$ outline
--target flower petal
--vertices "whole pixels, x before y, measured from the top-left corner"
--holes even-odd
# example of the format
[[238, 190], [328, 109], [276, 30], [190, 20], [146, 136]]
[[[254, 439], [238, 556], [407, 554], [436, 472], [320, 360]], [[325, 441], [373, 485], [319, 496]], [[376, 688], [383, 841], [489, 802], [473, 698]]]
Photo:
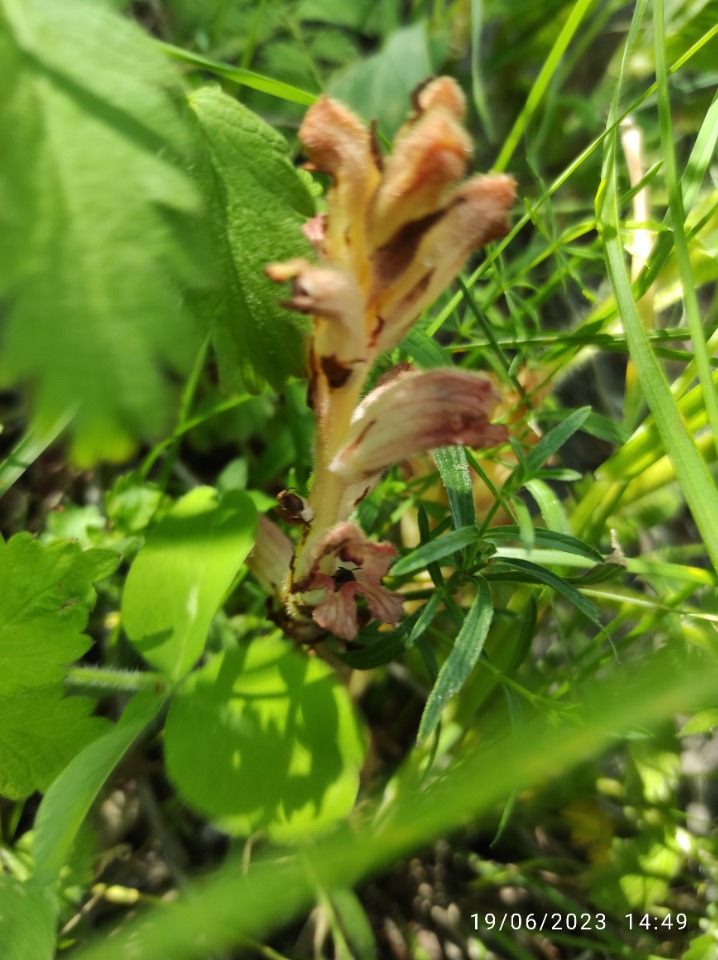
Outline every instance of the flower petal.
[[404, 615], [402, 595], [390, 591], [383, 586], [364, 583], [363, 577], [359, 584], [361, 595], [366, 598], [368, 607], [373, 617], [393, 626], [398, 625]]
[[294, 548], [292, 543], [280, 529], [263, 515], [258, 514], [258, 530], [254, 548], [247, 558], [247, 566], [262, 586], [277, 597], [281, 595], [285, 583], [288, 577]]
[[354, 597], [359, 587], [358, 583], [350, 582], [342, 585], [340, 591], [328, 592], [325, 600], [313, 610], [312, 616], [316, 623], [324, 629], [345, 640], [353, 640], [358, 631], [358, 622], [357, 611]]
[[371, 133], [354, 114], [342, 105], [326, 96], [322, 96], [308, 111], [300, 128], [299, 135], [314, 168], [331, 176], [334, 182], [327, 198], [328, 218], [325, 246], [327, 258], [337, 264], [350, 266], [357, 277], [361, 277], [365, 267], [366, 253], [365, 212], [379, 182], [377, 157]]
[[286, 307], [315, 316], [315, 325], [312, 352], [318, 366], [323, 369], [331, 386], [341, 385], [350, 376], [354, 363], [363, 364], [365, 349], [363, 337], [363, 302], [362, 295], [353, 277], [345, 270], [331, 266], [316, 266], [298, 258], [287, 262], [271, 264], [265, 268], [267, 275], [276, 282], [292, 281], [291, 299], [285, 303]]
[[491, 424], [489, 420], [498, 401], [496, 391], [489, 380], [479, 375], [454, 369], [436, 369], [422, 372], [405, 372], [370, 393], [356, 410], [347, 434], [347, 441], [329, 466], [346, 482], [356, 482], [419, 452], [448, 445], [463, 444], [476, 447], [489, 447], [505, 442], [507, 435], [505, 427]]
[[393, 153], [385, 162], [385, 171], [371, 214], [371, 245], [375, 248], [387, 243], [406, 223], [418, 220], [444, 206], [448, 198], [448, 192], [463, 175], [472, 152], [472, 143], [466, 132], [452, 116], [441, 108], [426, 113], [397, 144]]
[[383, 321], [376, 342], [377, 349], [383, 351], [397, 344], [418, 316], [447, 287], [474, 248], [503, 236], [509, 229], [508, 215], [515, 198], [515, 181], [508, 175], [488, 175], [472, 179], [455, 191], [443, 213], [428, 215], [421, 220], [410, 223], [372, 255], [374, 285], [369, 298], [369, 310]]

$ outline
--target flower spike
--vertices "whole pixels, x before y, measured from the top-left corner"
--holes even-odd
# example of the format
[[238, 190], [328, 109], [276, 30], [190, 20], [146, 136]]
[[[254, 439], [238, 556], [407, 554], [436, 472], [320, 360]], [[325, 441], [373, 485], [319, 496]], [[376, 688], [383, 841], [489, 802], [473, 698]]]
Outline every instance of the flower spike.
[[[479, 176], [462, 183], [473, 148], [464, 127], [465, 97], [452, 78], [439, 77], [420, 87], [413, 97], [414, 110], [396, 137], [394, 152], [382, 161], [373, 133], [347, 108], [324, 95], [308, 111], [299, 132], [312, 168], [330, 176], [326, 213], [309, 220], [304, 229], [320, 262], [295, 260], [266, 267], [271, 279], [291, 285], [287, 306], [313, 316], [313, 332], [309, 346], [310, 397], [317, 421], [313, 485], [302, 507], [298, 542], [292, 554], [286, 536], [261, 534], [267, 548], [255, 550], [254, 569], [272, 587], [283, 608], [278, 616], [283, 627], [300, 641], [314, 642], [323, 630], [352, 641], [368, 616], [396, 625], [402, 616], [402, 598], [381, 585], [395, 554], [393, 546], [368, 540], [348, 517], [387, 467], [418, 452], [456, 443], [485, 449], [506, 442], [507, 428], [490, 422], [499, 400], [488, 378], [458, 369], [399, 370], [361, 399], [367, 373], [378, 354], [398, 345], [413, 323], [454, 278], [473, 249], [506, 234], [516, 183], [507, 175]], [[290, 521], [284, 501], [280, 506], [284, 519]]]

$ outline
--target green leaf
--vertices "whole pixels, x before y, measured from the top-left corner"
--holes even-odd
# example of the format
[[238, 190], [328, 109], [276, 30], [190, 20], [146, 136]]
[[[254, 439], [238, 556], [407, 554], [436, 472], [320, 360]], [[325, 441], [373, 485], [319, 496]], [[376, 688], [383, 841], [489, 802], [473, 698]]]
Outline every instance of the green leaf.
[[139, 694], [131, 700], [116, 727], [87, 746], [74, 757], [51, 785], [40, 805], [35, 822], [35, 833], [33, 847], [35, 866], [34, 878], [36, 883], [49, 885], [55, 882], [68, 858], [69, 851], [94, 800], [110, 774], [137, 737], [159, 711], [164, 700], [160, 697], [150, 694]]
[[377, 946], [372, 927], [362, 904], [356, 894], [351, 889], [334, 889], [331, 894], [331, 901], [352, 950], [355, 960], [377, 960]]
[[[616, 131], [612, 129], [607, 137], [603, 166], [603, 190], [596, 200], [597, 216], [601, 230], [609, 276], [624, 329], [630, 353], [645, 400], [655, 420], [655, 425], [713, 566], [718, 569], [718, 495], [714, 481], [693, 437], [689, 432], [639, 317], [620, 239], [621, 218], [618, 206], [616, 148]], [[618, 113], [618, 100], [627, 63], [625, 53], [607, 122], [611, 125]], [[659, 102], [666, 99], [665, 66], [662, 62]], [[675, 231], [684, 230], [683, 222], [671, 224]], [[666, 103], [661, 106], [661, 116], [667, 121]], [[672, 205], [677, 208], [676, 198], [672, 197]], [[662, 24], [662, 16], [656, 22]]]
[[128, 637], [148, 662], [176, 681], [190, 670], [202, 653], [211, 622], [253, 544], [256, 530], [256, 510], [250, 497], [242, 491], [231, 491], [219, 500], [215, 489], [200, 486], [183, 497], [159, 523], [133, 563], [125, 587], [122, 604], [122, 619]]
[[629, 664], [619, 672], [607, 697], [607, 684], [597, 684], [581, 710], [553, 725], [531, 724], [518, 741], [507, 731], [505, 736], [489, 736], [424, 788], [418, 788], [414, 777], [390, 799], [382, 792], [380, 810], [369, 808], [357, 824], [322, 838], [302, 852], [302, 858], [281, 855], [268, 861], [257, 857], [248, 867], [239, 850], [215, 876], [202, 878], [171, 911], [164, 902], [133, 921], [111, 938], [103, 937], [77, 953], [77, 960], [125, 960], [130, 952], [158, 960], [179, 960], [231, 949], [240, 938], [261, 939], [315, 904], [318, 884], [325, 889], [355, 885], [416, 850], [471, 823], [481, 822], [515, 790], [522, 791], [565, 776], [574, 765], [584, 770], [586, 762], [614, 747], [618, 738], [639, 727], [661, 726], [678, 712], [694, 709], [701, 699], [714, 696], [717, 676], [715, 658], [677, 667], [671, 651], [659, 651], [632, 669]]
[[317, 96], [270, 76], [263, 75], [254, 71], [210, 59], [188, 50], [166, 43], [157, 41], [157, 46], [170, 56], [183, 62], [191, 64], [205, 72], [211, 73], [231, 81], [285, 100], [309, 106], [315, 102]]
[[[588, 559], [601, 565], [604, 561], [602, 554], [588, 544], [572, 536], [555, 531], [538, 528], [534, 528], [534, 545], [538, 547], [544, 547], [556, 549]], [[500, 543], [520, 539], [521, 531], [516, 525], [506, 525], [491, 528], [485, 536], [486, 540]]]
[[3, 960], [51, 960], [55, 956], [56, 936], [55, 928], [57, 908], [53, 897], [49, 891], [37, 888], [30, 884], [21, 883], [8, 874], [0, 874], [0, 937]]
[[429, 564], [437, 561], [476, 542], [480, 537], [480, 533], [476, 526], [460, 528], [421, 545], [413, 551], [395, 563], [391, 571], [392, 576], [402, 576], [425, 568]]
[[258, 391], [268, 382], [277, 390], [291, 377], [305, 374], [303, 340], [307, 327], [305, 319], [281, 307], [282, 290], [268, 279], [263, 269], [269, 263], [312, 254], [310, 245], [301, 232], [302, 223], [314, 213], [313, 201], [305, 185], [289, 159], [285, 140], [252, 112], [214, 86], [206, 86], [192, 94], [190, 102], [206, 145], [208, 159], [201, 171], [201, 186], [211, 206], [221, 273], [218, 292], [203, 304], [214, 322], [214, 341], [222, 378], [230, 389]]
[[520, 619], [520, 624], [516, 633], [511, 656], [506, 666], [505, 672], [509, 674], [518, 669], [526, 658], [528, 654], [537, 631], [538, 613], [538, 605], [533, 592], [529, 597], [524, 611]]
[[433, 732], [438, 724], [443, 710], [448, 700], [457, 694], [471, 673], [482, 651], [493, 617], [493, 601], [490, 588], [485, 580], [479, 579], [477, 583], [477, 593], [467, 613], [450, 654], [440, 669], [438, 677], [427, 700], [420, 724], [418, 738], [420, 742], [426, 740]]
[[435, 591], [421, 609], [403, 620], [397, 629], [389, 632], [377, 631], [368, 642], [364, 641], [362, 635], [359, 639], [366, 644], [359, 649], [338, 652], [340, 659], [354, 669], [369, 670], [385, 664], [399, 657], [403, 651], [412, 647], [419, 642], [430, 625], [443, 599], [441, 591]]
[[277, 840], [296, 839], [345, 816], [355, 801], [365, 747], [346, 689], [337, 681], [331, 668], [321, 660], [297, 654], [287, 642], [275, 636], [254, 641], [251, 645], [223, 653], [185, 679], [170, 708], [165, 731], [165, 756], [169, 775], [186, 801], [231, 834], [245, 835], [264, 828]]
[[555, 427], [538, 442], [527, 454], [525, 458], [525, 470], [527, 475], [533, 475], [542, 467], [544, 463], [564, 445], [570, 437], [582, 427], [591, 412], [590, 407], [584, 407], [574, 411], [565, 418], [562, 423]]
[[0, 207], [4, 222], [0, 237], [0, 293], [12, 304], [6, 322], [1, 376], [6, 380], [33, 382], [38, 431], [49, 430], [61, 412], [73, 412], [73, 455], [82, 465], [100, 458], [122, 459], [130, 453], [137, 438], [152, 436], [164, 426], [171, 408], [168, 372], [188, 369], [196, 348], [196, 332], [181, 304], [180, 287], [203, 282], [196, 262], [203, 248], [196, 235], [200, 197], [186, 174], [190, 146], [176, 106], [182, 91], [176, 74], [146, 36], [130, 20], [91, 0], [0, 0], [0, 127], [11, 132], [0, 155]]
[[[518, 579], [524, 582], [530, 582], [541, 583], [552, 588], [566, 598], [592, 622], [602, 628], [600, 615], [597, 607], [574, 587], [563, 578], [538, 565], [522, 559], [501, 557], [500, 566], [512, 567], [522, 575]], [[488, 579], [512, 579], [512, 574], [504, 575], [499, 571], [494, 572], [491, 568], [487, 574]]]
[[718, 726], [718, 708], [713, 707], [698, 711], [688, 720], [684, 723], [679, 731], [679, 736], [684, 736], [698, 734], [708, 734], [714, 731]]
[[111, 551], [93, 550], [82, 553], [78, 544], [57, 541], [45, 547], [25, 532], [0, 545], [0, 582], [3, 588], [0, 597], [0, 794], [17, 799], [44, 789], [78, 749], [105, 729], [104, 721], [89, 716], [95, 702], [85, 697], [64, 697], [65, 664], [83, 655], [92, 643], [83, 632], [96, 597], [92, 583], [111, 574], [119, 560]]
[[449, 500], [454, 525], [457, 529], [474, 525], [476, 520], [472, 486], [467, 457], [463, 447], [453, 446], [433, 450], [433, 456], [435, 461]]
[[394, 31], [379, 52], [352, 65], [329, 84], [329, 93], [354, 109], [367, 121], [377, 119], [380, 131], [387, 137], [393, 136], [405, 118], [412, 91], [424, 80], [434, 72], [427, 40], [427, 32], [424, 20]]

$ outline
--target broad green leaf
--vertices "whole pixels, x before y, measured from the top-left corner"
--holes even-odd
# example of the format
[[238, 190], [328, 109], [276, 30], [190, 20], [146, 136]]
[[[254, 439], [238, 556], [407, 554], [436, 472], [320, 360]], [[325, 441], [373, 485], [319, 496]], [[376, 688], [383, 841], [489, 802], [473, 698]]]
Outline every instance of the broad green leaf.
[[34, 879], [36, 883], [48, 885], [54, 883], [67, 859], [72, 844], [92, 804], [103, 785], [130, 746], [159, 711], [164, 700], [159, 696], [143, 694], [135, 696], [127, 706], [119, 723], [109, 732], [100, 737], [77, 754], [54, 781], [43, 798], [36, 817], [33, 850], [35, 865]]
[[325, 662], [296, 653], [288, 642], [275, 636], [253, 641], [251, 645], [223, 653], [184, 680], [170, 708], [165, 731], [165, 754], [168, 772], [186, 802], [231, 834], [246, 835], [264, 828], [278, 840], [295, 839], [320, 829], [346, 815], [355, 801], [365, 749], [348, 693]]
[[258, 858], [248, 868], [238, 853], [216, 877], [202, 880], [170, 911], [164, 903], [113, 937], [104, 937], [77, 953], [77, 960], [125, 960], [130, 950], [156, 960], [180, 960], [232, 947], [241, 938], [259, 939], [303, 912], [314, 901], [318, 883], [326, 889], [354, 885], [403, 857], [487, 814], [514, 791], [544, 784], [599, 755], [635, 727], [657, 727], [678, 712], [694, 709], [704, 697], [714, 695], [717, 675], [716, 660], [709, 658], [691, 668], [680, 666], [665, 652], [659, 652], [633, 670], [626, 666], [610, 689], [599, 683], [580, 712], [554, 726], [532, 723], [517, 742], [508, 731], [505, 737], [490, 738], [422, 790], [413, 781], [376, 815], [369, 809], [357, 825], [320, 839], [300, 857]]
[[182, 167], [190, 166], [190, 145], [177, 108], [182, 93], [177, 75], [138, 27], [97, 0], [0, 0], [0, 127], [9, 132], [0, 155], [0, 292], [11, 306], [5, 324], [1, 373], [4, 380], [32, 382], [39, 431], [51, 429], [61, 411], [73, 411], [73, 455], [82, 464], [101, 458], [122, 459], [130, 453], [137, 438], [152, 436], [164, 426], [171, 408], [168, 372], [188, 369], [196, 348], [196, 330], [182, 306], [181, 288], [203, 282], [197, 261], [204, 246], [197, 235], [199, 196]]
[[55, 956], [56, 936], [56, 917], [57, 909], [54, 897], [49, 891], [37, 888], [31, 884], [23, 884], [8, 874], [0, 874], [0, 942], [3, 960], [51, 960]]
[[463, 527], [423, 544], [394, 564], [391, 571], [393, 576], [402, 576], [424, 568], [429, 564], [437, 561], [459, 550], [476, 542], [480, 538], [480, 533], [476, 526]]
[[204, 139], [208, 158], [200, 171], [200, 185], [209, 202], [216, 233], [215, 244], [220, 262], [219, 291], [204, 302], [214, 324], [214, 341], [222, 378], [228, 387], [258, 392], [267, 382], [279, 389], [291, 375], [301, 376], [305, 373], [303, 339], [307, 327], [305, 319], [281, 307], [282, 290], [265, 276], [265, 265], [299, 256], [311, 256], [311, 248], [301, 232], [302, 223], [313, 214], [313, 202], [307, 188], [288, 158], [287, 144], [279, 134], [248, 109], [215, 86], [205, 86], [192, 94], [189, 101]]
[[350, 106], [368, 121], [376, 118], [380, 132], [388, 137], [393, 136], [405, 118], [412, 91], [424, 80], [434, 73], [424, 20], [394, 31], [379, 52], [363, 60], [353, 64], [329, 84], [329, 93]]
[[237, 573], [253, 545], [256, 528], [256, 510], [250, 497], [242, 491], [231, 491], [220, 499], [213, 488], [199, 487], [184, 496], [158, 524], [135, 560], [126, 581], [122, 604], [123, 625], [132, 643], [148, 662], [176, 681], [190, 670], [202, 653], [210, 625]]
[[718, 726], [718, 708], [713, 707], [699, 711], [683, 724], [679, 731], [679, 736], [684, 736], [698, 734], [708, 734], [714, 731]]
[[378, 4], [373, 0], [300, 0], [296, 13], [297, 19], [325, 24], [332, 24], [352, 29], [364, 35], [373, 35], [379, 32], [387, 32], [389, 28], [396, 26], [396, 15], [393, 4]]
[[479, 579], [477, 583], [477, 593], [467, 613], [450, 654], [442, 666], [436, 681], [427, 700], [420, 724], [418, 736], [419, 742], [427, 739], [437, 727], [443, 710], [447, 702], [458, 693], [472, 671], [481, 654], [493, 617], [493, 601], [490, 588], [485, 580]]
[[89, 716], [95, 701], [84, 697], [65, 697], [62, 683], [66, 664], [84, 654], [92, 642], [83, 632], [96, 597], [92, 584], [112, 573], [119, 559], [108, 550], [81, 551], [78, 544], [58, 541], [45, 546], [23, 532], [0, 546], [0, 765], [0, 794], [19, 799], [47, 786], [77, 750], [105, 730], [105, 721]]

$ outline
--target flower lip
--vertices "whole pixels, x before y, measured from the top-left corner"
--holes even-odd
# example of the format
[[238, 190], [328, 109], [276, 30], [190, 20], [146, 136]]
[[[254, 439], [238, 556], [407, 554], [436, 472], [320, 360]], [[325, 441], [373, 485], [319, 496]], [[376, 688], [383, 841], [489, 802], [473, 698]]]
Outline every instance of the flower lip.
[[492, 383], [486, 378], [476, 374], [451, 368], [425, 371], [404, 371], [370, 393], [356, 409], [346, 436], [346, 442], [330, 465], [330, 469], [349, 483], [355, 483], [366, 477], [371, 477], [392, 464], [407, 459], [416, 453], [440, 447], [459, 444], [477, 447], [489, 447], [504, 443], [508, 435], [505, 427], [490, 423], [490, 418], [498, 402], [498, 396]]
[[364, 597], [372, 617], [396, 626], [403, 614], [403, 603], [401, 595], [389, 591], [381, 583], [396, 555], [395, 549], [389, 544], [369, 541], [354, 523], [345, 521], [328, 530], [315, 546], [313, 564], [306, 582], [295, 587], [306, 593], [323, 589], [324, 595], [311, 614], [318, 625], [345, 640], [353, 640], [359, 628], [356, 598]]

